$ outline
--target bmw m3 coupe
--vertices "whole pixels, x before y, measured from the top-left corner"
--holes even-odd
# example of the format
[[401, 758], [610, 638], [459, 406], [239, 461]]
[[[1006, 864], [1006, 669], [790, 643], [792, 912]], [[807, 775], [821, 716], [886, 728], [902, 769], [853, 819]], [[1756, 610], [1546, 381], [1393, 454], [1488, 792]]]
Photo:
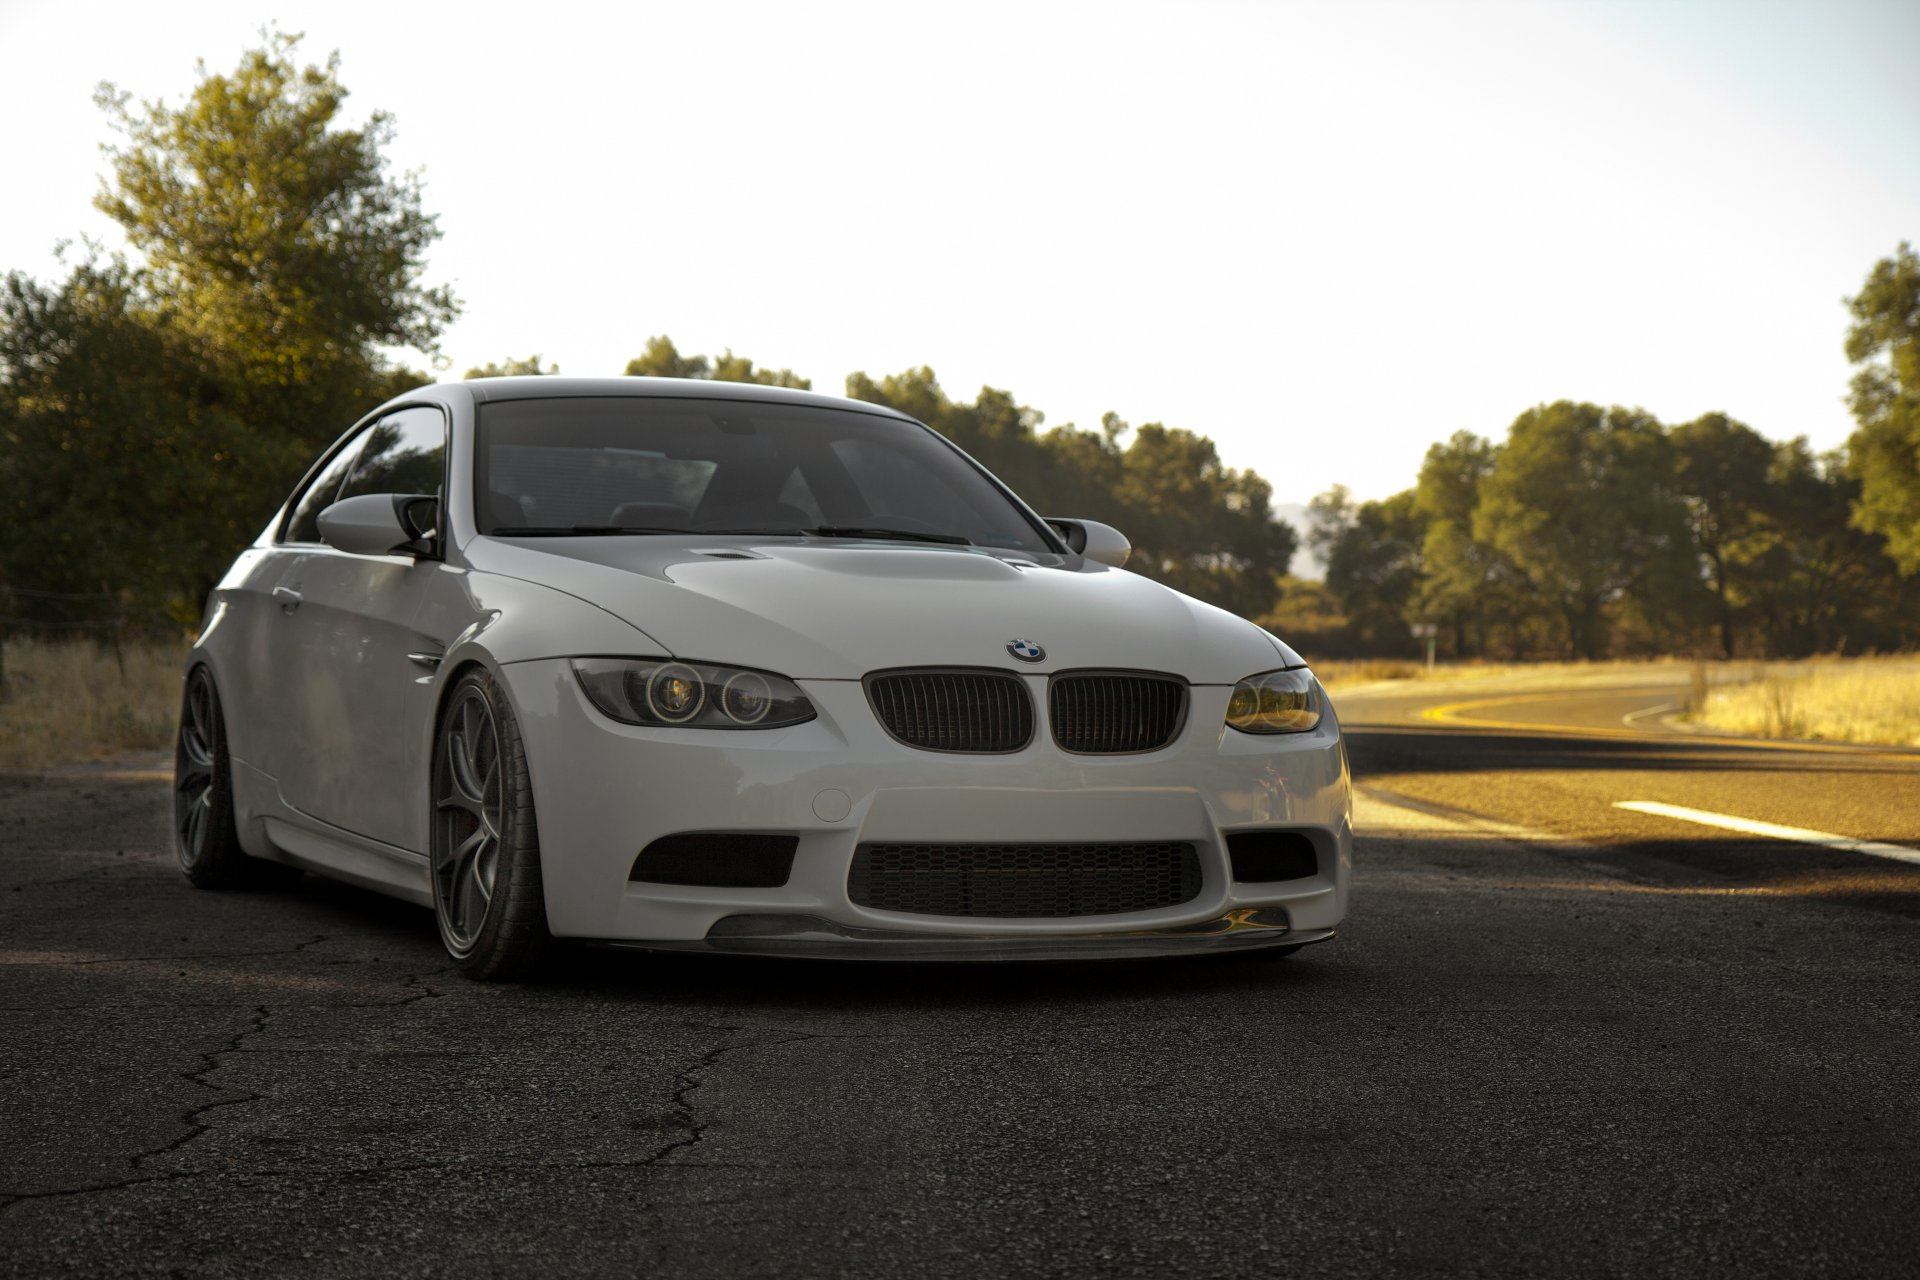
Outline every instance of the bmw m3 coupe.
[[532, 974], [558, 941], [788, 956], [991, 960], [1290, 950], [1331, 937], [1348, 905], [1351, 839], [1348, 765], [1332, 705], [1297, 653], [1258, 626], [1124, 570], [1129, 544], [1104, 523], [1038, 516], [987, 471], [924, 424], [880, 406], [782, 389], [670, 379], [488, 379], [416, 389], [371, 413], [329, 449], [214, 591], [186, 665], [175, 786], [177, 856], [194, 885], [222, 888], [283, 863], [431, 906], [447, 953], [473, 978]]

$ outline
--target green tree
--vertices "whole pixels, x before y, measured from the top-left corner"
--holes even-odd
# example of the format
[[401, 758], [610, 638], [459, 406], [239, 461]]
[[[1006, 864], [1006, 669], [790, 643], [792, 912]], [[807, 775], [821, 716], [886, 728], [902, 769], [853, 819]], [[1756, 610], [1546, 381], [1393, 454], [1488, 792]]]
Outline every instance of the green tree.
[[1756, 521], [1756, 531], [1735, 550], [1746, 562], [1736, 580], [1766, 656], [1784, 657], [1906, 648], [1920, 641], [1920, 596], [1903, 583], [1881, 535], [1861, 529], [1847, 518], [1859, 500], [1861, 484], [1841, 452], [1816, 455], [1803, 437], [1775, 447], [1769, 470], [1766, 504]]
[[1534, 595], [1560, 619], [1567, 649], [1581, 658], [1598, 659], [1608, 651], [1608, 606], [1628, 594], [1662, 634], [1671, 634], [1699, 588], [1671, 444], [1658, 422], [1644, 412], [1563, 401], [1529, 410], [1516, 420], [1492, 470], [1482, 479], [1473, 535], [1505, 555], [1525, 577]]
[[[56, 288], [13, 274], [0, 291], [0, 568], [15, 586], [66, 593], [112, 593], [138, 587], [137, 610], [151, 613], [169, 596], [191, 594], [213, 558], [233, 551], [258, 532], [257, 509], [221, 501], [232, 489], [280, 480], [273, 456], [255, 449], [252, 434], [229, 410], [197, 394], [201, 377], [194, 346], [182, 333], [147, 318], [137, 276], [123, 264], [87, 262]], [[62, 623], [100, 616], [98, 606], [74, 611], [40, 609], [37, 621]]]
[[1355, 503], [1344, 486], [1337, 486], [1309, 502], [1309, 541], [1326, 565], [1325, 585], [1347, 621], [1346, 647], [1351, 651], [1381, 654], [1407, 652], [1412, 644], [1408, 626], [1421, 583], [1425, 521], [1411, 489], [1382, 500]]
[[381, 154], [392, 123], [378, 112], [363, 130], [336, 127], [343, 99], [335, 58], [318, 67], [295, 65], [295, 36], [274, 36], [229, 75], [206, 75], [181, 106], [140, 103], [105, 85], [99, 96], [123, 136], [108, 152], [111, 176], [98, 204], [125, 228], [133, 258], [89, 259], [51, 287], [13, 273], [0, 295], [0, 570], [17, 586], [48, 590], [119, 591], [193, 617], [218, 572], [264, 523], [320, 447], [377, 402], [424, 379], [384, 355], [393, 346], [429, 349], [455, 309], [447, 290], [422, 285], [425, 251], [439, 230], [420, 207], [418, 179], [389, 175]]
[[1040, 434], [1043, 414], [1020, 404], [1010, 392], [984, 386], [971, 403], [953, 400], [941, 387], [932, 369], [923, 366], [877, 380], [859, 372], [847, 376], [848, 396], [886, 405], [928, 424], [986, 466], [1040, 513], [1100, 520], [1118, 526], [1136, 547], [1128, 568], [1245, 616], [1259, 616], [1272, 607], [1295, 545], [1293, 529], [1272, 517], [1270, 486], [1255, 473], [1224, 467], [1211, 440], [1188, 431], [1148, 423], [1135, 431], [1115, 415], [1106, 415], [1098, 432], [1062, 427]]
[[811, 390], [811, 381], [787, 369], [757, 368], [752, 360], [735, 355], [730, 349], [718, 357], [681, 355], [669, 337], [659, 334], [649, 339], [643, 354], [629, 361], [624, 371], [627, 376], [649, 376], [757, 384]]
[[1904, 574], [1920, 573], [1920, 263], [1909, 244], [1902, 241], [1895, 255], [1876, 264], [1860, 293], [1848, 301], [1853, 321], [1846, 339], [1848, 360], [1862, 366], [1852, 380], [1851, 408], [1859, 425], [1849, 444], [1853, 470], [1860, 483], [1860, 495], [1852, 515], [1859, 528], [1885, 536], [1890, 553]]
[[484, 365], [469, 368], [463, 376], [467, 379], [513, 376], [552, 376], [561, 373], [557, 364], [549, 364], [543, 367], [541, 354], [536, 353], [526, 358], [509, 358], [500, 362], [490, 362]]
[[1735, 657], [1736, 607], [1741, 588], [1734, 580], [1747, 567], [1740, 548], [1752, 538], [1768, 504], [1768, 474], [1774, 459], [1774, 447], [1753, 430], [1719, 412], [1673, 428], [1671, 436], [1677, 469], [1678, 490], [1684, 504], [1693, 539], [1707, 567], [1709, 585], [1714, 594], [1722, 657]]
[[362, 129], [338, 125], [348, 92], [338, 78], [339, 54], [320, 65], [297, 65], [298, 35], [276, 34], [245, 54], [231, 75], [206, 74], [178, 108], [158, 99], [136, 104], [127, 93], [103, 83], [96, 96], [124, 139], [106, 150], [113, 178], [95, 203], [120, 225], [145, 264], [147, 304], [202, 347], [229, 393], [245, 397], [248, 418], [263, 428], [277, 418], [309, 445], [331, 436], [365, 408], [366, 391], [386, 370], [383, 348], [431, 349], [458, 309], [449, 289], [424, 285], [426, 252], [440, 234], [436, 219], [423, 211], [418, 174], [392, 174], [382, 151], [394, 136], [391, 116], [375, 111]]
[[1454, 655], [1483, 654], [1489, 649], [1495, 627], [1505, 626], [1511, 632], [1524, 605], [1513, 566], [1497, 550], [1473, 537], [1473, 519], [1482, 483], [1494, 467], [1499, 449], [1491, 442], [1465, 430], [1429, 448], [1414, 491], [1416, 508], [1425, 521], [1421, 550], [1422, 572], [1412, 606], [1419, 619], [1442, 627]]

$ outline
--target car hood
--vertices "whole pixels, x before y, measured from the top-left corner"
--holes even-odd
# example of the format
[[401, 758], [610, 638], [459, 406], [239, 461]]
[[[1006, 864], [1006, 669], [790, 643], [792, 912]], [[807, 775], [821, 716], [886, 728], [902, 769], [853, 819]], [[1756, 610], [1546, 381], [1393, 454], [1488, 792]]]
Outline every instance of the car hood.
[[[1251, 673], [1298, 663], [1297, 656], [1253, 624], [1137, 575], [1099, 565], [1053, 567], [964, 547], [736, 542], [690, 545], [678, 539], [578, 537], [547, 540], [476, 539], [467, 549], [472, 568], [545, 584], [598, 605], [643, 631], [673, 656], [770, 670], [799, 679], [856, 679], [876, 670], [909, 666], [981, 666], [1047, 672], [1088, 667], [1151, 670], [1179, 674], [1196, 683], [1231, 683]], [[1033, 642], [1046, 652], [1041, 661], [1019, 662], [1008, 651], [1015, 640]], [[572, 653], [565, 636], [554, 636], [554, 653]]]

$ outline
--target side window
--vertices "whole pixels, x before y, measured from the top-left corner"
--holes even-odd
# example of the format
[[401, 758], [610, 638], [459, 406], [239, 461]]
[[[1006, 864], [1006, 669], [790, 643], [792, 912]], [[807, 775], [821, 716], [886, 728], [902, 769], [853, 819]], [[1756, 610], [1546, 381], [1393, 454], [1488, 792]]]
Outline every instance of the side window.
[[442, 489], [446, 436], [445, 420], [439, 409], [416, 406], [387, 415], [371, 429], [338, 498], [382, 493], [439, 495]]
[[317, 543], [321, 541], [318, 525], [318, 515], [336, 499], [343, 480], [367, 439], [368, 433], [364, 431], [346, 443], [298, 498], [281, 540], [286, 542]]

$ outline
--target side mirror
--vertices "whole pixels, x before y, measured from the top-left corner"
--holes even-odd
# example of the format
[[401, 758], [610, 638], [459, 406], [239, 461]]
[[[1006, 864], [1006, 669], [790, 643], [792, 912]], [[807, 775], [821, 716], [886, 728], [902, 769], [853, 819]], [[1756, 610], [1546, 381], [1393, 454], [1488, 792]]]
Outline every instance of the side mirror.
[[1125, 536], [1113, 527], [1097, 521], [1073, 518], [1047, 518], [1047, 523], [1061, 535], [1070, 549], [1089, 560], [1115, 567], [1123, 567], [1131, 553], [1131, 545]]
[[320, 513], [318, 521], [321, 538], [328, 545], [348, 553], [374, 555], [403, 554], [417, 556], [437, 554], [439, 500], [432, 495], [370, 494], [348, 498], [331, 504]]

